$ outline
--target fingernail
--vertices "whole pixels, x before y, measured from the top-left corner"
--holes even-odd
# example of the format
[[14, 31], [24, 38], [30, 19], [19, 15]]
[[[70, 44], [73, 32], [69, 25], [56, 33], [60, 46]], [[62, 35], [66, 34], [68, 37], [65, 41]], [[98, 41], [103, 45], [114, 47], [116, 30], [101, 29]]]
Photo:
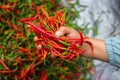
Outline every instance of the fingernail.
[[55, 34], [56, 37], [59, 37], [61, 33], [60, 31], [56, 31]]

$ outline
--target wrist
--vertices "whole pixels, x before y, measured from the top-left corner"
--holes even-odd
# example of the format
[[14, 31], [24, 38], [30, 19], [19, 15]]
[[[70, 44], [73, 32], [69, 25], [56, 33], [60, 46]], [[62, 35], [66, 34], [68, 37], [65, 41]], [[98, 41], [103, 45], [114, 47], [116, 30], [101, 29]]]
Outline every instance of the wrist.
[[[83, 55], [84, 57], [93, 58], [94, 59], [102, 60], [102, 61], [108, 61], [107, 52], [106, 52], [106, 46], [105, 46], [105, 43], [104, 40], [101, 40], [101, 39], [92, 39], [92, 38], [87, 38], [87, 39], [86, 38], [84, 44], [83, 44], [84, 48], [86, 48], [86, 50], [85, 53], [83, 53]], [[91, 45], [89, 44], [88, 43], [91, 43]], [[85, 42], [88, 42], [88, 43]], [[91, 45], [92, 45], [92, 46]], [[93, 50], [93, 51], [92, 50]]]
[[94, 58], [94, 53], [93, 55], [92, 47], [90, 46], [91, 45], [86, 42], [92, 43], [87, 39], [85, 42], [84, 44], [83, 42], [83, 46], [86, 50], [82, 55], [82, 56], [90, 58]]

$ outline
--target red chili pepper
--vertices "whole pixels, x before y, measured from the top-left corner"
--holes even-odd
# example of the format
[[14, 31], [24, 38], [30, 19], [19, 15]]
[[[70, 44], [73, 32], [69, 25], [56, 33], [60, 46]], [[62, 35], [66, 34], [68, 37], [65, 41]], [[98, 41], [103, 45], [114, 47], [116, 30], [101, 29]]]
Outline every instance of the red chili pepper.
[[33, 64], [32, 63], [30, 71], [30, 75], [35, 74], [35, 65]]
[[75, 75], [78, 77], [80, 77], [81, 73], [79, 72]]
[[10, 9], [6, 6], [0, 6], [0, 9], [4, 9], [6, 12], [10, 12]]
[[79, 42], [81, 42], [80, 44], [81, 46], [84, 42], [84, 39], [82, 33], [79, 31], [81, 41]]
[[5, 74], [9, 74], [14, 72], [14, 70], [0, 70], [0, 73]]
[[20, 19], [19, 21], [22, 22], [27, 21], [31, 21], [35, 20], [39, 17], [40, 13], [37, 13], [35, 17], [31, 18]]
[[0, 65], [1, 63], [4, 68], [9, 69], [6, 64], [5, 64], [3, 60], [0, 60]]
[[47, 80], [48, 76], [46, 72], [47, 71], [42, 70], [44, 71], [41, 71], [41, 80]]
[[48, 19], [49, 17], [46, 11], [43, 7], [43, 5], [39, 7], [41, 8], [43, 14], [44, 14]]
[[20, 51], [26, 54], [29, 60], [32, 61], [33, 60], [29, 52], [31, 51], [29, 49], [21, 48], [20, 47]]
[[75, 56], [75, 54], [73, 54], [66, 60], [72, 60]]
[[30, 70], [31, 69], [31, 65], [30, 64], [21, 76], [20, 79], [24, 79]]
[[15, 58], [16, 61], [18, 61], [20, 67], [18, 68], [22, 69], [22, 61], [20, 57]]
[[88, 41], [85, 41], [85, 43], [89, 44], [91, 48], [92, 51], [92, 55], [94, 55], [94, 49], [92, 43]]
[[4, 18], [0, 17], [0, 20], [7, 24], [8, 24], [8, 26], [12, 28], [12, 24], [8, 21], [10, 20], [5, 20]]
[[63, 56], [63, 55], [54, 48], [52, 46], [51, 50], [52, 49], [55, 56], [59, 56], [61, 58], [65, 58], [70, 57], [70, 53], [68, 53], [68, 54]]

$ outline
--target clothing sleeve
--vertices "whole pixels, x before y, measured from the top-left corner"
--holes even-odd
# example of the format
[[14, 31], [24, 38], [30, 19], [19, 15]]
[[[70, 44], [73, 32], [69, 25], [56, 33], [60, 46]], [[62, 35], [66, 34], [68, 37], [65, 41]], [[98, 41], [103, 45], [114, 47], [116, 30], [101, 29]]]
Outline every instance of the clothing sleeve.
[[120, 67], [120, 37], [113, 37], [111, 38], [105, 39], [105, 42], [108, 56], [109, 62], [111, 64], [115, 66]]

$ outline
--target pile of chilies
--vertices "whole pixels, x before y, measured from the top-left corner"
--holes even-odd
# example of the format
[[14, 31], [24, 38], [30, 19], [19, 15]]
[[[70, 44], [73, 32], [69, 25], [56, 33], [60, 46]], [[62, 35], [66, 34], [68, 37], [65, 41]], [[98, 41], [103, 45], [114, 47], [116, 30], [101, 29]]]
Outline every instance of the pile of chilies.
[[[29, 18], [21, 19], [20, 22], [24, 22], [25, 24], [30, 25], [29, 27], [37, 36], [39, 38], [37, 42], [35, 43], [42, 45], [42, 47], [36, 59], [25, 69], [23, 69], [22, 64], [23, 64], [21, 58], [18, 57], [14, 59], [19, 62], [19, 70], [10, 70], [8, 66], [5, 64], [3, 60], [0, 60], [0, 64], [6, 69], [4, 70], [0, 70], [0, 74], [10, 74], [15, 73], [15, 77], [19, 80], [21, 80], [25, 79], [30, 80], [30, 77], [26, 78], [28, 74], [31, 75], [33, 75], [35, 72], [34, 67], [42, 63], [44, 60], [46, 58], [52, 55], [56, 55], [54, 56], [59, 57], [62, 59], [68, 60], [72, 60], [76, 57], [78, 57], [83, 53], [86, 51], [86, 50], [82, 44], [86, 42], [84, 40], [88, 37], [83, 37], [82, 33], [80, 31], [80, 38], [74, 39], [76, 38], [70, 38], [70, 39], [64, 36], [62, 37], [55, 37], [55, 33], [60, 27], [65, 25], [65, 13], [62, 12], [64, 11], [57, 11], [54, 16], [49, 16], [47, 12], [44, 8], [44, 6], [40, 6], [40, 8], [38, 9], [36, 9], [37, 14], [33, 18]], [[46, 72], [43, 71], [41, 74], [42, 75], [44, 75], [42, 79], [42, 80], [46, 80], [47, 79], [47, 75]], [[21, 48], [20, 51], [26, 53], [30, 50], [27, 50], [23, 48]], [[32, 60], [29, 54], [28, 56], [29, 60]], [[35, 65], [34, 63], [37, 61], [40, 61]], [[87, 42], [88, 43], [90, 44], [91, 43]], [[24, 71], [23, 73], [21, 72]], [[36, 25], [37, 23], [37, 27]]]
[[[44, 58], [46, 58], [46, 56], [51, 55], [56, 55], [54, 56], [59, 57], [63, 59], [69, 60], [73, 60], [74, 58], [79, 56], [86, 51], [86, 50], [83, 45], [84, 41], [87, 37], [83, 37], [82, 33], [80, 32], [79, 31], [80, 35], [80, 38], [68, 38], [64, 36], [62, 37], [55, 37], [55, 34], [54, 33], [62, 26], [64, 26], [65, 22], [65, 13], [62, 12], [64, 11], [57, 11], [55, 15], [53, 16], [49, 16], [47, 12], [44, 8], [44, 6], [41, 6], [40, 8], [41, 12], [38, 12], [38, 9], [37, 12], [37, 13], [35, 17], [31, 18], [26, 18], [19, 21], [26, 23], [24, 24], [30, 25], [30, 27], [32, 30], [37, 36], [39, 38], [37, 42], [35, 43], [42, 45], [42, 50], [41, 48], [39, 57], [43, 59]], [[31, 21], [34, 21], [38, 19], [40, 19], [40, 22], [39, 20], [37, 27], [34, 22], [33, 24]]]

